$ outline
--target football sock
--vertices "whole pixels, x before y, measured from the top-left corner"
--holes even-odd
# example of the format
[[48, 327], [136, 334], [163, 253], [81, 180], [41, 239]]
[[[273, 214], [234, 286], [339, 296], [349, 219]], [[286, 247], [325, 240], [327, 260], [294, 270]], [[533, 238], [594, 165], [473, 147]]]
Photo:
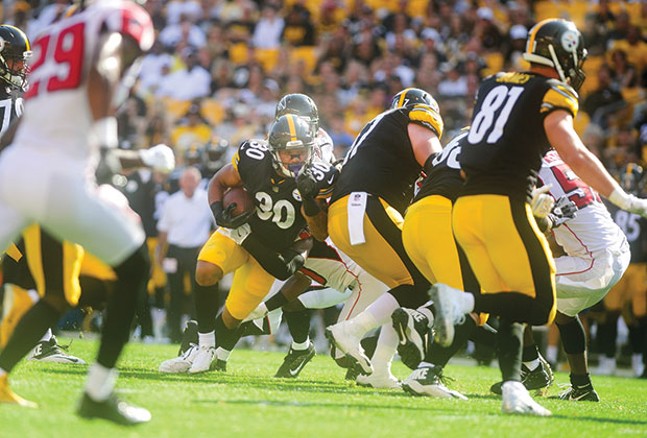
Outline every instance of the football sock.
[[[586, 348], [586, 339], [584, 329], [579, 318], [575, 317], [573, 320], [566, 324], [557, 324], [565, 351], [568, 355], [580, 354], [584, 353]], [[615, 352], [615, 343], [614, 345], [614, 354]]]
[[274, 295], [267, 300], [264, 304], [266, 307], [267, 311], [269, 311], [283, 307], [286, 303], [287, 305], [288, 301], [286, 297], [280, 292]]
[[398, 343], [398, 337], [392, 324], [384, 324], [381, 328], [375, 349], [371, 358], [371, 361], [374, 368], [374, 373], [380, 374], [389, 372], [390, 370], [391, 362], [396, 351]]
[[222, 313], [216, 318], [215, 328], [216, 338], [216, 343], [217, 347], [221, 347], [229, 352], [233, 350], [236, 344], [240, 338], [241, 331], [239, 327], [232, 329], [226, 327], [223, 320]]
[[118, 374], [117, 370], [113, 368], [107, 368], [95, 362], [89, 369], [86, 382], [85, 390], [89, 397], [98, 402], [106, 400], [113, 392]]
[[4, 369], [9, 374], [15, 366], [38, 342], [46, 330], [58, 321], [61, 313], [43, 299], [35, 304], [32, 308], [27, 311], [17, 325], [0, 356], [0, 368]]
[[310, 311], [306, 309], [306, 310], [291, 312], [286, 312], [284, 315], [288, 328], [294, 343], [301, 344], [305, 343], [308, 339], [310, 328]]
[[589, 385], [593, 384], [592, 383], [590, 379], [590, 375], [587, 373], [582, 375], [574, 374], [570, 374], [570, 378], [571, 384], [575, 387], [581, 387]]
[[502, 375], [503, 382], [510, 381], [521, 381], [521, 366], [522, 348], [523, 328], [523, 324], [507, 321], [501, 318], [498, 334], [498, 351], [499, 365]]
[[522, 352], [522, 361], [523, 365], [525, 365], [528, 370], [532, 371], [536, 369], [540, 364], [539, 357], [539, 353], [537, 349], [536, 345], [532, 344], [533, 345], [524, 346]]
[[301, 343], [298, 343], [293, 341], [291, 344], [291, 349], [297, 351], [301, 351], [305, 350], [309, 347], [310, 343], [310, 340], [308, 336], [305, 341]]
[[629, 331], [628, 335], [629, 341], [631, 348], [632, 353], [642, 353], [643, 341], [647, 335], [646, 331], [647, 327], [647, 318], [643, 317], [638, 319], [637, 325], [631, 325], [628, 327]]
[[449, 361], [465, 344], [477, 327], [474, 319], [468, 316], [462, 324], [455, 326], [455, 332], [454, 339], [451, 345], [447, 347], [443, 347], [436, 343], [432, 343], [424, 360], [442, 367], [444, 367]]
[[598, 325], [597, 340], [600, 351], [610, 358], [615, 357], [616, 353], [617, 323], [619, 317], [619, 313], [614, 311], [608, 311], [605, 316], [605, 322]]
[[369, 314], [372, 318], [363, 317], [361, 320], [361, 324], [366, 325], [365, 333], [380, 326], [391, 322], [391, 316], [394, 311], [400, 307], [399, 303], [394, 297], [394, 296], [388, 293], [385, 293], [380, 296], [363, 311], [354, 318], [354, 320], [360, 321], [360, 315]]
[[198, 327], [200, 332], [205, 333], [211, 332], [215, 330], [215, 322], [218, 309], [218, 303], [219, 299], [218, 292], [218, 285], [204, 286], [195, 283], [194, 298], [196, 310], [196, 318], [198, 322]]
[[546, 359], [549, 363], [554, 364], [556, 364], [558, 359], [558, 347], [553, 345], [548, 345], [546, 351]]
[[208, 333], [202, 333], [198, 332], [199, 344], [199, 346], [203, 346], [214, 347], [215, 349], [215, 339], [216, 341], [215, 334], [215, 330]]
[[135, 313], [137, 297], [141, 290], [145, 290], [150, 266], [148, 251], [145, 243], [122, 263], [114, 268], [117, 278], [117, 283], [108, 299], [100, 346], [97, 358], [97, 362], [106, 368], [113, 369], [124, 345], [128, 342], [131, 324]]

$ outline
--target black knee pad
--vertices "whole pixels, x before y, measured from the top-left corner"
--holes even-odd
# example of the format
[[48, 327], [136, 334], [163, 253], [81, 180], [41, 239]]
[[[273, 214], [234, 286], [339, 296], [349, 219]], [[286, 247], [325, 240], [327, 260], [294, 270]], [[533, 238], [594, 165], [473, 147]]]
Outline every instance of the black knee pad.
[[401, 307], [415, 309], [426, 303], [429, 299], [428, 295], [415, 287], [414, 285], [400, 285], [388, 291], [396, 300]]

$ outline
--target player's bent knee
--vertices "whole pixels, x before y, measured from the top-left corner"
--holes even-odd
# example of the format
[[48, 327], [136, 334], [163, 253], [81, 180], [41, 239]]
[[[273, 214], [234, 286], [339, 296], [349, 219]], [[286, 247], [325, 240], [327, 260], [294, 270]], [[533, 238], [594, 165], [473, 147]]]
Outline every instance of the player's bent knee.
[[234, 317], [227, 308], [226, 306], [223, 308], [222, 319], [225, 326], [226, 327], [231, 330], [236, 328], [240, 325], [242, 321], [241, 320]]
[[203, 286], [212, 286], [219, 282], [223, 278], [224, 274], [221, 268], [214, 264], [202, 261], [198, 261], [195, 274], [195, 279], [198, 285]]

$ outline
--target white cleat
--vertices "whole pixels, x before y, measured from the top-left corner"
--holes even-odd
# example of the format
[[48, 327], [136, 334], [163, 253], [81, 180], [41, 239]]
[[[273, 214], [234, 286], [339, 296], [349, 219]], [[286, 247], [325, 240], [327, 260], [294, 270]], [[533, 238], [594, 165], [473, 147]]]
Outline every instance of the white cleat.
[[191, 344], [190, 348], [178, 357], [167, 360], [161, 363], [159, 368], [159, 372], [166, 373], [187, 373], [191, 367], [194, 359], [199, 349], [199, 347], [195, 344]]
[[470, 310], [461, 309], [460, 303], [462, 298], [459, 294], [465, 293], [441, 283], [437, 283], [431, 287], [429, 293], [436, 310], [435, 316], [434, 327], [435, 334], [434, 338], [436, 342], [445, 347], [449, 347], [453, 342], [455, 330], [454, 326], [463, 322], [466, 314]]
[[205, 372], [213, 370], [212, 366], [215, 365], [216, 359], [216, 349], [211, 346], [200, 346], [197, 351], [194, 358], [191, 366], [188, 371], [189, 374], [193, 374]]
[[348, 321], [344, 321], [326, 328], [325, 334], [329, 341], [334, 344], [337, 349], [350, 356], [357, 361], [364, 374], [369, 375], [373, 373], [373, 369], [370, 361], [360, 344], [361, 339], [359, 335], [353, 331], [351, 326], [352, 322]]
[[531, 415], [540, 416], [550, 416], [553, 414], [549, 410], [543, 407], [533, 400], [528, 391], [521, 382], [511, 381], [506, 381], [502, 386], [502, 412], [509, 414]]
[[379, 389], [381, 388], [386, 389], [400, 389], [401, 385], [397, 378], [396, 378], [390, 373], [375, 373], [368, 375], [361, 374], [356, 378], [356, 382], [359, 386], [376, 388]]
[[428, 366], [421, 366], [412, 372], [402, 383], [403, 390], [408, 393], [415, 396], [426, 396], [434, 398], [449, 398], [463, 400], [469, 399], [459, 392], [446, 387], [442, 380], [442, 369], [438, 370], [438, 367]]
[[638, 353], [639, 354], [634, 354], [633, 353], [631, 362], [632, 364], [632, 368], [635, 377], [641, 377], [645, 370], [645, 366], [643, 362], [643, 358], [642, 354]]

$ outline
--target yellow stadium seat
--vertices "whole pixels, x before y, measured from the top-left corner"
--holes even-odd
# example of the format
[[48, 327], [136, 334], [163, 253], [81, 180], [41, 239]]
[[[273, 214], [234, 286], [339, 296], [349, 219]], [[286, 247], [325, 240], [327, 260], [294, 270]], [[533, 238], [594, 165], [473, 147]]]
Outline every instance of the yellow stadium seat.
[[317, 61], [317, 54], [316, 47], [312, 46], [304, 46], [300, 47], [296, 47], [291, 49], [289, 54], [291, 63], [295, 64], [301, 61], [305, 62], [305, 70], [308, 75], [312, 73], [316, 65]]
[[255, 60], [259, 62], [262, 66], [265, 72], [269, 72], [273, 71], [277, 64], [279, 57], [279, 49], [255, 49], [254, 54]]
[[221, 123], [225, 115], [225, 111], [222, 105], [215, 99], [204, 99], [201, 104], [202, 110], [201, 112], [206, 119], [213, 125]]
[[190, 101], [170, 99], [171, 98], [166, 98], [163, 100], [166, 112], [172, 121], [173, 121], [183, 116], [187, 111], [191, 103]]
[[575, 118], [573, 122], [574, 128], [580, 137], [582, 137], [586, 129], [590, 122], [590, 118], [586, 112], [580, 110]]
[[504, 63], [504, 58], [502, 53], [498, 52], [494, 52], [492, 53], [488, 53], [483, 55], [486, 65], [486, 66], [483, 72], [485, 76], [496, 73], [502, 70]]
[[631, 88], [622, 88], [621, 93], [625, 101], [630, 104], [634, 105], [644, 100], [644, 90], [640, 87], [633, 87]]
[[229, 59], [232, 63], [237, 65], [246, 63], [248, 61], [249, 53], [249, 47], [247, 43], [237, 43], [230, 46], [228, 51], [229, 55]]
[[579, 92], [579, 94], [583, 97], [591, 91], [596, 89], [598, 85], [597, 74], [598, 70], [605, 60], [604, 55], [600, 55], [598, 56], [589, 56], [584, 64], [583, 69], [587, 77]]

